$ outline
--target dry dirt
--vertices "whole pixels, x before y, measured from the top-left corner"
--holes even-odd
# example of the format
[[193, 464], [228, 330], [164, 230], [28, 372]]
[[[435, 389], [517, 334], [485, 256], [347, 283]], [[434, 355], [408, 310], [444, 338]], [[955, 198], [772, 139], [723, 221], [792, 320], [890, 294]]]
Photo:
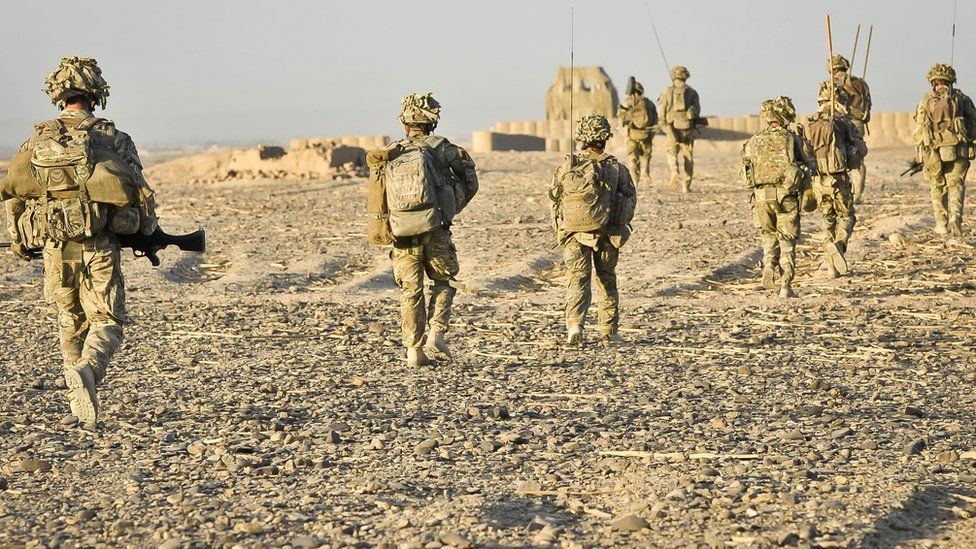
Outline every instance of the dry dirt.
[[[170, 233], [206, 227], [211, 248], [203, 257], [166, 250], [158, 270], [130, 257], [125, 260], [130, 313], [135, 321], [100, 393], [104, 422], [95, 433], [62, 424], [67, 405], [58, 384], [60, 365], [52, 308], [41, 301], [40, 266], [0, 257], [0, 545], [64, 546], [398, 546], [763, 546], [779, 544], [828, 547], [961, 546], [976, 544], [976, 447], [973, 236], [953, 246], [932, 235], [927, 188], [920, 178], [896, 178], [910, 151], [872, 151], [868, 194], [849, 253], [853, 276], [829, 283], [810, 278], [818, 263], [819, 217], [806, 215], [799, 259], [798, 300], [783, 300], [757, 286], [758, 238], [749, 221], [748, 194], [736, 181], [735, 154], [702, 151], [694, 194], [678, 195], [642, 186], [634, 237], [623, 251], [619, 270], [626, 343], [606, 349], [592, 341], [581, 350], [562, 347], [562, 270], [549, 228], [546, 190], [558, 153], [497, 153], [478, 157], [483, 191], [455, 225], [463, 278], [479, 292], [458, 295], [453, 335], [455, 363], [408, 370], [400, 359], [397, 295], [384, 252], [364, 243], [366, 188], [362, 179], [330, 182], [241, 181], [195, 186], [171, 180], [164, 165], [150, 170]], [[654, 176], [663, 183], [663, 156], [657, 152]]]

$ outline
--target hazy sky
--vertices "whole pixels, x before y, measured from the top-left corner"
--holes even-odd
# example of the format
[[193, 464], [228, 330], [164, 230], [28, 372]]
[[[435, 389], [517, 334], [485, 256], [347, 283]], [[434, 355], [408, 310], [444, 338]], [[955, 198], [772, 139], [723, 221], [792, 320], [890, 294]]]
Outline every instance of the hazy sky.
[[[209, 0], [88, 0], [81, 2], [4, 2], [3, 61], [4, 86], [0, 87], [0, 147], [22, 142], [35, 122], [55, 112], [41, 90], [43, 79], [64, 55], [95, 56], [112, 88], [106, 113], [145, 147], [184, 143], [282, 141], [296, 137], [400, 132], [395, 121], [401, 95], [414, 91], [433, 91], [443, 105], [440, 133], [469, 139], [471, 130], [487, 129], [497, 120], [544, 119], [544, 95], [560, 64], [569, 64], [569, 5], [575, 5], [576, 65], [603, 65], [621, 91], [628, 76], [634, 73], [655, 98], [667, 81], [642, 0], [565, 1], [523, 0], [373, 2]], [[864, 24], [859, 51], [863, 53], [868, 23], [875, 26], [868, 77], [877, 111], [911, 110], [926, 87], [924, 76], [931, 63], [949, 60], [953, 0], [845, 0], [816, 2], [784, 0], [670, 1], [648, 1], [670, 63], [688, 65], [706, 115], [734, 115], [755, 112], [762, 98], [790, 94], [802, 111], [812, 110], [818, 81], [825, 75], [824, 13], [832, 14], [835, 50], [850, 55], [856, 23]], [[961, 89], [976, 92], [976, 0], [959, 0], [955, 63]]]

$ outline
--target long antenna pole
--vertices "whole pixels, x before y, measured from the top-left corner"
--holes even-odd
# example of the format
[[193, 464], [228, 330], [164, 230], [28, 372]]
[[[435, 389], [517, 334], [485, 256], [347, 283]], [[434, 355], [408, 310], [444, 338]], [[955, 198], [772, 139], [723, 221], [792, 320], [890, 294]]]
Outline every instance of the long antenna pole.
[[849, 71], [853, 75], [855, 60], [856, 62], [856, 54], [858, 45], [859, 35], [862, 26], [858, 23], [856, 31], [853, 48], [851, 56]]
[[575, 142], [573, 138], [574, 112], [575, 71], [574, 68], [574, 33], [575, 29], [574, 18], [574, 7], [571, 6], [571, 38], [570, 89], [570, 105], [569, 120], [570, 150], [570, 166], [572, 167], [574, 162]]
[[668, 79], [670, 80], [670, 71], [671, 73], [670, 65], [667, 59], [657, 30], [652, 17], [648, 4], [644, 3], [645, 12], [650, 22], [660, 53], [665, 64], [668, 75]]
[[956, 31], [956, 16], [957, 12], [958, 0], [954, 0], [953, 18], [952, 31], [951, 52], [950, 57], [950, 67], [954, 62], [954, 46]]
[[869, 29], [869, 33], [866, 52], [865, 54], [864, 65], [862, 73], [862, 80], [866, 78], [866, 74], [868, 66], [868, 62], [870, 53], [871, 45], [873, 34], [873, 23]]
[[834, 99], [834, 87], [833, 76], [832, 59], [833, 55], [832, 38], [830, 18], [829, 13], [826, 16], [826, 30], [828, 53], [828, 64], [827, 62], [828, 78], [827, 83], [830, 89], [831, 113], [831, 117], [835, 116]]

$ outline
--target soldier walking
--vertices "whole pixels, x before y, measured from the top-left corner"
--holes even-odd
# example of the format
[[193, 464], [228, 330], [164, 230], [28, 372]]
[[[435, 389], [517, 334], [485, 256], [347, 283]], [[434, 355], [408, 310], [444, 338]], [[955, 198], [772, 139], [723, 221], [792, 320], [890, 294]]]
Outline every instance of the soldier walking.
[[810, 146], [801, 135], [789, 129], [796, 117], [795, 108], [790, 98], [781, 96], [761, 103], [760, 120], [767, 125], [754, 135], [744, 144], [741, 155], [742, 175], [745, 184], [753, 191], [751, 196], [753, 223], [760, 232], [763, 251], [762, 285], [769, 290], [775, 288], [775, 278], [780, 276], [780, 296], [786, 298], [796, 297], [792, 285], [795, 275], [796, 242], [800, 227], [799, 194], [814, 165]]
[[666, 149], [670, 173], [669, 189], [673, 191], [690, 192], [694, 168], [694, 133], [700, 114], [700, 105], [698, 93], [686, 83], [691, 74], [684, 66], [674, 66], [671, 71], [673, 83], [664, 90], [659, 98], [658, 109], [661, 120], [661, 127], [666, 137]]
[[818, 111], [808, 119], [806, 126], [806, 135], [813, 148], [816, 160], [816, 170], [812, 185], [812, 191], [822, 218], [825, 232], [824, 257], [820, 273], [822, 277], [831, 279], [848, 273], [848, 265], [845, 256], [849, 240], [856, 222], [855, 208], [849, 171], [856, 170], [862, 165], [867, 149], [860, 132], [851, 120], [847, 118], [843, 99], [844, 91], [831, 82], [825, 81], [821, 84], [818, 94]]
[[[446, 339], [455, 289], [453, 285], [459, 266], [456, 248], [452, 240], [451, 226], [455, 215], [465, 207], [477, 193], [479, 186], [474, 162], [464, 149], [433, 133], [439, 122], [441, 107], [431, 94], [414, 94], [402, 98], [399, 119], [407, 136], [380, 151], [372, 151], [367, 158], [372, 174], [372, 183], [382, 187], [381, 197], [370, 197], [370, 240], [377, 244], [392, 244], [391, 256], [395, 280], [401, 291], [402, 340], [406, 350], [407, 366], [429, 365], [430, 358], [449, 362], [452, 358]], [[432, 281], [426, 306], [424, 287], [425, 276]], [[374, 235], [374, 227], [383, 234]]]
[[[153, 193], [142, 176], [142, 165], [133, 140], [110, 121], [92, 115], [95, 105], [105, 108], [110, 90], [94, 58], [68, 57], [47, 77], [45, 91], [60, 111], [59, 117], [37, 124], [33, 135], [25, 142], [11, 164], [11, 173], [0, 190], [8, 217], [14, 254], [28, 261], [34, 257], [30, 251], [43, 247], [44, 275], [44, 296], [57, 307], [60, 345], [71, 413], [86, 427], [95, 427], [98, 416], [97, 386], [104, 380], [109, 362], [121, 345], [126, 314], [125, 296], [118, 234], [152, 234], [157, 226]], [[118, 198], [99, 198], [95, 191], [113, 192]]]
[[592, 272], [596, 271], [596, 282], [601, 294], [598, 311], [599, 333], [605, 343], [619, 342], [619, 297], [615, 272], [620, 250], [631, 234], [630, 226], [636, 205], [636, 190], [629, 171], [613, 156], [605, 152], [606, 143], [612, 136], [611, 126], [603, 115], [586, 115], [577, 123], [574, 139], [581, 144], [582, 152], [571, 156], [556, 170], [549, 193], [557, 242], [562, 247], [568, 276], [565, 317], [568, 332], [567, 344], [582, 344], [586, 314], [591, 302]]
[[915, 115], [914, 141], [916, 149], [916, 160], [923, 164], [925, 176], [930, 180], [936, 234], [949, 234], [955, 237], [961, 236], [966, 176], [971, 162], [976, 154], [974, 143], [976, 139], [976, 108], [971, 98], [954, 87], [957, 72], [950, 66], [942, 63], [933, 66], [928, 73], [927, 78], [933, 88], [926, 92], [918, 105]]
[[638, 82], [634, 82], [628, 88], [628, 96], [618, 109], [618, 117], [626, 131], [627, 145], [627, 153], [633, 178], [637, 184], [645, 183], [651, 185], [650, 165], [654, 132], [653, 128], [658, 122], [657, 110], [653, 102], [644, 96], [644, 86]]
[[[864, 79], [849, 74], [850, 64], [848, 60], [841, 55], [834, 55], [831, 60], [831, 69], [835, 85], [844, 92], [843, 97], [843, 103], [849, 119], [858, 130], [862, 138], [867, 135], [867, 126], [870, 121], [872, 102], [870, 92], [870, 88]], [[854, 203], [859, 204], [862, 200], [866, 178], [866, 165], [862, 162], [857, 169], [850, 170], [856, 172], [852, 178], [852, 188]]]

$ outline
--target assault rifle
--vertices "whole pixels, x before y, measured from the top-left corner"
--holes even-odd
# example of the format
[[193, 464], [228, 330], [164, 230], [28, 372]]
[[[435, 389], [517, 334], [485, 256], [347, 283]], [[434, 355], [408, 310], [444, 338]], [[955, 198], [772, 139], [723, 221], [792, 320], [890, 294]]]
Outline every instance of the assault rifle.
[[151, 235], [147, 236], [140, 233], [129, 235], [118, 235], [119, 242], [122, 248], [131, 248], [135, 257], [147, 257], [153, 266], [160, 266], [160, 260], [157, 253], [169, 246], [175, 246], [184, 251], [197, 252], [206, 252], [206, 235], [203, 229], [184, 235], [169, 235], [158, 226]]
[[[206, 248], [206, 238], [205, 231], [201, 229], [185, 235], [170, 235], [158, 227], [151, 235], [145, 236], [140, 233], [129, 235], [118, 235], [120, 247], [132, 249], [134, 257], [147, 257], [153, 266], [159, 266], [161, 262], [157, 254], [161, 250], [171, 246], [175, 246], [184, 251], [197, 252], [204, 252]], [[42, 257], [42, 251], [38, 249], [30, 249], [26, 251], [33, 260]], [[11, 243], [0, 243], [0, 249], [11, 247]]]
[[908, 163], [908, 168], [899, 175], [911, 177], [914, 175], [923, 171], [923, 163], [917, 160], [913, 160]]

